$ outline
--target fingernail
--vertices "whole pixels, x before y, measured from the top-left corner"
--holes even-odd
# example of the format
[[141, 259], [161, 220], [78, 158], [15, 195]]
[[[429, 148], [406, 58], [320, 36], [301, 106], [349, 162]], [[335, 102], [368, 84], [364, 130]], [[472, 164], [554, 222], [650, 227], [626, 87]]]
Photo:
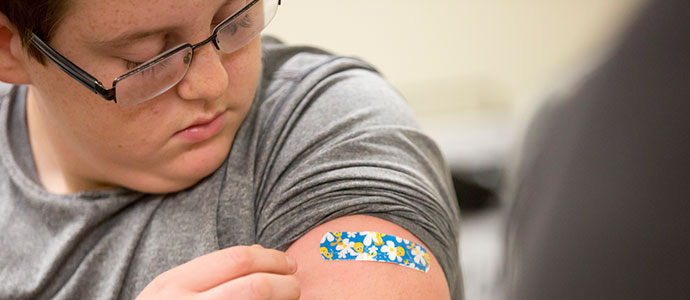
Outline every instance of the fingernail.
[[292, 258], [290, 256], [286, 255], [285, 257], [286, 257], [287, 264], [292, 271], [295, 272], [297, 268], [297, 264], [296, 261]]

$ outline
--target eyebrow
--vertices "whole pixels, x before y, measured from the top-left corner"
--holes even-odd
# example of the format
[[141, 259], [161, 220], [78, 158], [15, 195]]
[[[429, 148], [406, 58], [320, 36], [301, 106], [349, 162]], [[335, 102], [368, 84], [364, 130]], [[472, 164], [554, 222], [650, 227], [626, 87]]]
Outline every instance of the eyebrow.
[[151, 36], [160, 35], [167, 32], [173, 31], [176, 27], [171, 26], [169, 27], [163, 27], [150, 30], [139, 31], [129, 32], [125, 32], [112, 38], [105, 40], [99, 40], [91, 43], [98, 46], [116, 46], [142, 39], [146, 38]]

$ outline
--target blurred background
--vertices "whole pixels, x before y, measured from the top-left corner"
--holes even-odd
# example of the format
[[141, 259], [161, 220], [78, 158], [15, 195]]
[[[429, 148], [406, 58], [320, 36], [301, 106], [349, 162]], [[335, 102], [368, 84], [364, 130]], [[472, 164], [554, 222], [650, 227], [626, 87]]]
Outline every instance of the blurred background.
[[597, 62], [616, 41], [617, 36], [643, 4], [643, 0], [524, 0], [516, 1], [494, 0], [471, 1], [467, 0], [400, 1], [388, 0], [367, 1], [361, 0], [337, 1], [333, 0], [286, 0], [266, 32], [288, 43], [313, 45], [343, 55], [359, 57], [372, 63], [401, 92], [417, 115], [421, 125], [439, 144], [452, 170], [463, 216], [461, 243], [461, 257], [465, 281], [466, 300], [497, 299], [501, 293], [497, 284], [502, 255], [504, 205], [495, 199], [506, 164], [510, 163], [523, 130], [533, 111], [544, 98], [568, 87]]

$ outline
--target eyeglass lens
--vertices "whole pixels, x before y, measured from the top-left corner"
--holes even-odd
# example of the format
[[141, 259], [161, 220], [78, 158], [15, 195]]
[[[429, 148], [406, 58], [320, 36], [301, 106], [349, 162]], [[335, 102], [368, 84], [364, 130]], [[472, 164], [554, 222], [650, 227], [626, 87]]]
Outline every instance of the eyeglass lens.
[[[128, 106], [138, 104], [153, 98], [167, 91], [181, 81], [185, 75], [192, 61], [193, 51], [191, 44], [160, 55], [152, 60], [156, 63], [143, 63], [144, 67], [136, 72], [125, 75], [115, 81], [117, 103], [123, 106]], [[276, 0], [259, 0], [255, 4], [226, 24], [218, 28], [216, 42], [221, 52], [230, 53], [244, 47], [260, 33], [271, 20], [275, 14], [278, 6]]]
[[117, 82], [116, 89], [116, 98], [119, 105], [124, 106], [134, 105], [145, 101], [155, 97], [166, 91], [179, 82], [184, 76], [191, 62], [192, 53], [193, 49], [189, 46], [180, 49], [156, 63], [149, 66]]

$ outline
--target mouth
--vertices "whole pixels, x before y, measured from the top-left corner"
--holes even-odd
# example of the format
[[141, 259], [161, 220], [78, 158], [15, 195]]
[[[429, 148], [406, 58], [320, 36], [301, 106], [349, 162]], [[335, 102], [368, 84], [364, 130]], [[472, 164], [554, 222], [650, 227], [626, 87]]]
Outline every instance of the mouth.
[[211, 117], [203, 117], [198, 119], [191, 125], [175, 133], [173, 137], [181, 139], [185, 141], [194, 143], [206, 140], [216, 135], [225, 125], [227, 110], [225, 110]]

